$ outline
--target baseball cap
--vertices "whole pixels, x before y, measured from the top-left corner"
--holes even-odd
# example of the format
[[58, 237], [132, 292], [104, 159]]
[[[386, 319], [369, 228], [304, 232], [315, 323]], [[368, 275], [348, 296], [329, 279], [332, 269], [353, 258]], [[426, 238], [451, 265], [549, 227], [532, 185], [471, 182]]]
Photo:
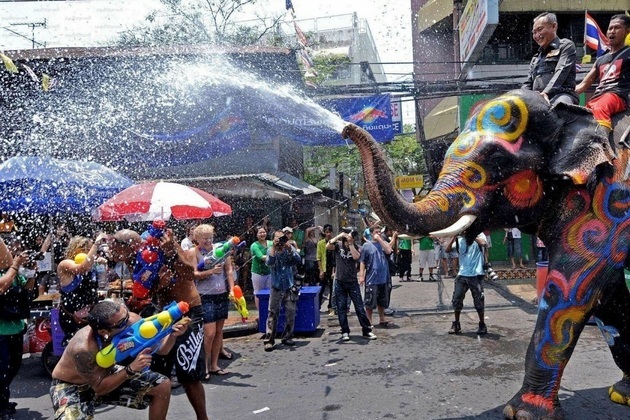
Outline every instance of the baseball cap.
[[288, 232], [293, 233], [293, 229], [292, 228], [287, 226], [288, 227], [285, 227], [281, 230], [284, 232]]

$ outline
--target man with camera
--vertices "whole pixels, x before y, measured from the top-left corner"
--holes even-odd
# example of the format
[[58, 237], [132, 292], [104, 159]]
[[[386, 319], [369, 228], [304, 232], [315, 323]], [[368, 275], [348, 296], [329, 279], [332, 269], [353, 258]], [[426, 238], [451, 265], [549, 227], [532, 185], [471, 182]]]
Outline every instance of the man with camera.
[[270, 267], [272, 286], [270, 292], [266, 333], [264, 340], [264, 350], [268, 352], [274, 350], [276, 333], [281, 304], [285, 306], [285, 327], [280, 341], [287, 346], [294, 346], [293, 333], [300, 284], [296, 283], [294, 276], [294, 266], [300, 264], [301, 258], [297, 250], [289, 243], [288, 238], [281, 230], [275, 230], [273, 240], [273, 246], [269, 247], [265, 264]]
[[452, 239], [447, 246], [447, 253], [453, 249], [457, 249], [459, 254], [459, 271], [455, 281], [452, 302], [454, 310], [454, 320], [448, 334], [461, 334], [460, 316], [466, 292], [470, 290], [473, 298], [474, 306], [478, 314], [479, 320], [479, 327], [477, 331], [477, 335], [484, 335], [488, 332], [484, 319], [484, 312], [485, 306], [483, 282], [485, 275], [485, 264], [483, 247], [487, 244], [486, 236], [481, 232], [470, 245], [462, 235]]
[[359, 236], [357, 230], [345, 229], [343, 232], [332, 238], [327, 243], [326, 250], [334, 250], [335, 254], [336, 272], [336, 278], [335, 295], [336, 293], [337, 314], [341, 328], [341, 341], [350, 341], [350, 331], [348, 323], [347, 310], [349, 308], [348, 297], [354, 305], [357, 317], [362, 328], [362, 334], [364, 338], [371, 339], [378, 338], [372, 332], [372, 325], [367, 316], [363, 300], [361, 296], [359, 283], [357, 273], [357, 266], [361, 250], [356, 242]]

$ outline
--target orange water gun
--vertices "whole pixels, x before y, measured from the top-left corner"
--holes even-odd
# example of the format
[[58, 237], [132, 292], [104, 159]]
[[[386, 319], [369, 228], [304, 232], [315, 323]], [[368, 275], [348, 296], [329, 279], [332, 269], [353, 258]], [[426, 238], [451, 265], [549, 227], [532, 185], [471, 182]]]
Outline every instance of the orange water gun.
[[236, 285], [233, 290], [233, 296], [231, 298], [236, 309], [242, 318], [242, 322], [246, 322], [249, 316], [249, 314], [244, 296], [240, 286]]

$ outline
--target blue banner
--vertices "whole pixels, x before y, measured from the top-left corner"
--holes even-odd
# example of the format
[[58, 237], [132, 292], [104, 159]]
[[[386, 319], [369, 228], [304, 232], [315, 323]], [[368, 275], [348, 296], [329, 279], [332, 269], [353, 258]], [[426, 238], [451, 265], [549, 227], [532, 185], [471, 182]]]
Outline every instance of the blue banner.
[[[153, 132], [149, 131], [141, 133], [137, 142], [146, 142], [145, 149], [153, 149], [154, 153], [158, 155], [160, 163], [165, 166], [188, 164], [221, 157], [248, 147], [251, 142], [250, 132], [245, 118], [233, 103], [228, 102], [221, 106], [211, 107], [207, 106], [199, 107], [204, 112], [198, 112], [196, 121], [186, 121], [186, 124], [178, 124], [170, 119], [168, 126], [163, 128], [164, 131]], [[193, 114], [193, 110], [189, 110], [188, 115]], [[165, 153], [167, 150], [175, 153]]]
[[386, 94], [368, 97], [352, 98], [348, 98], [325, 101], [321, 101], [320, 104], [330, 110], [340, 115], [343, 120], [357, 125], [363, 128], [367, 131], [379, 142], [385, 142], [393, 140], [394, 134], [394, 128], [392, 122], [391, 105], [390, 96]]
[[[269, 133], [289, 138], [304, 145], [317, 146], [346, 145], [348, 141], [341, 137], [341, 129], [349, 122], [358, 125], [370, 132], [377, 142], [387, 142], [392, 140], [394, 136], [394, 125], [392, 118], [390, 96], [386, 94], [368, 97], [348, 98], [321, 101], [317, 104], [305, 98], [300, 103], [296, 103], [295, 97], [268, 97], [260, 96], [253, 100], [241, 105], [246, 109], [255, 104], [256, 112], [243, 111], [248, 115], [256, 117], [251, 122], [258, 127], [265, 127]], [[254, 91], [250, 95], [257, 96]]]

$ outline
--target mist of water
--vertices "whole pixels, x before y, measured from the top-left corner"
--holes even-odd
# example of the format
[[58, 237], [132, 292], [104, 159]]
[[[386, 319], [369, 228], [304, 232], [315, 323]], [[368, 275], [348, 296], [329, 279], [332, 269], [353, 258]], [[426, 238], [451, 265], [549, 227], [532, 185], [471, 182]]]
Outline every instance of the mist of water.
[[339, 134], [346, 123], [337, 115], [322, 107], [287, 83], [269, 82], [256, 75], [246, 64], [237, 64], [220, 56], [211, 58], [165, 57], [157, 56], [126, 58], [114, 57], [70, 61], [61, 65], [55, 61], [29, 63], [36, 72], [56, 75], [59, 82], [55, 89], [47, 93], [40, 90], [24, 76], [21, 82], [12, 85], [10, 95], [5, 89], [0, 94], [4, 117], [0, 146], [4, 155], [28, 154], [98, 161], [131, 176], [151, 176], [156, 168], [188, 165], [219, 157], [237, 154], [239, 150], [249, 153], [279, 136], [306, 143], [317, 133]]
[[[267, 97], [271, 100], [276, 99], [282, 99], [281, 103], [290, 103], [295, 111], [295, 115], [318, 123], [323, 126], [331, 128], [340, 134], [347, 123], [338, 115], [323, 107], [288, 84], [279, 85], [266, 82], [256, 75], [238, 68], [234, 65], [223, 60], [216, 60], [212, 62], [196, 63], [185, 67], [182, 71], [183, 77], [174, 82], [173, 87], [182, 93], [194, 89], [198, 89], [202, 86], [231, 86], [243, 90], [256, 91], [258, 96]], [[170, 75], [165, 75], [164, 82], [168, 82]], [[171, 74], [179, 70], [172, 68]], [[215, 70], [221, 68], [220, 72]]]

